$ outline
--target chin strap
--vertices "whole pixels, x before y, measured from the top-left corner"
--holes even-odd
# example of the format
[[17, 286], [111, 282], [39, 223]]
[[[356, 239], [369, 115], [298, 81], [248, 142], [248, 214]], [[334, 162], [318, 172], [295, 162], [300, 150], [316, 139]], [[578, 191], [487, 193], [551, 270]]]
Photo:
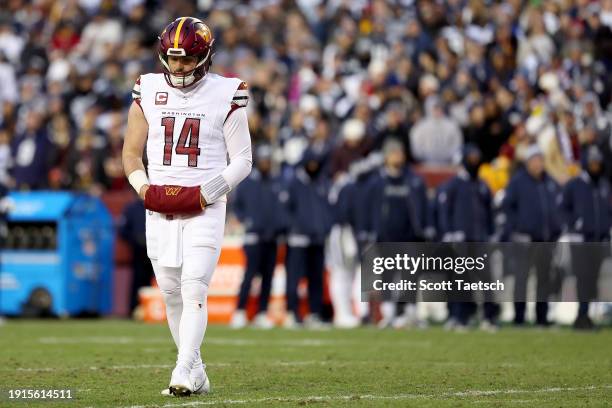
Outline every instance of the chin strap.
[[[176, 87], [186, 87], [191, 85], [196, 82], [195, 80], [195, 76], [193, 73], [187, 76], [178, 77], [171, 74], [169, 74], [172, 84]], [[188, 78], [191, 81], [187, 82]], [[180, 81], [182, 83], [177, 83]]]

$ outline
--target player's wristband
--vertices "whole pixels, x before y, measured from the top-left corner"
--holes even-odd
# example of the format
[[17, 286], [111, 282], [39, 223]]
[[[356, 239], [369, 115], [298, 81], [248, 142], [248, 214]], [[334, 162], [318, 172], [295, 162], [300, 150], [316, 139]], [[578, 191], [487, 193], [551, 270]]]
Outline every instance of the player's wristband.
[[149, 181], [145, 171], [139, 169], [132, 172], [128, 177], [128, 181], [139, 195], [141, 190], [144, 185], [148, 185]]
[[220, 174], [205, 183], [201, 186], [201, 193], [207, 204], [212, 204], [226, 194], [230, 192], [231, 188], [221, 174]]
[[144, 205], [146, 209], [165, 214], [196, 214], [202, 211], [200, 186], [190, 187], [186, 187], [170, 185], [150, 185], [145, 195]]

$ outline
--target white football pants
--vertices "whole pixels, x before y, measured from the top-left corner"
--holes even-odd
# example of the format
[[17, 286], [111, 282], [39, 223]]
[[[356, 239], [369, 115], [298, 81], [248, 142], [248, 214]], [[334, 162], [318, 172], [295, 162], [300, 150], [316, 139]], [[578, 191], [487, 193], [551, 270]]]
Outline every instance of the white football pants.
[[169, 219], [160, 214], [147, 211], [147, 251], [152, 263], [157, 282], [165, 302], [168, 324], [174, 341], [178, 350], [177, 364], [189, 369], [198, 367], [201, 363], [200, 350], [207, 324], [207, 297], [209, 285], [220, 255], [224, 231], [226, 202], [217, 202], [205, 208], [202, 214], [195, 216], [180, 216]]
[[[359, 258], [357, 252], [357, 247], [351, 227], [337, 225], [332, 228], [327, 244], [326, 262], [330, 273], [330, 293], [334, 309], [334, 321], [341, 321], [349, 318], [354, 318], [353, 307], [353, 301], [360, 302], [360, 271]], [[363, 312], [362, 307], [367, 314], [367, 304], [359, 304], [360, 308], [357, 315], [361, 316]]]

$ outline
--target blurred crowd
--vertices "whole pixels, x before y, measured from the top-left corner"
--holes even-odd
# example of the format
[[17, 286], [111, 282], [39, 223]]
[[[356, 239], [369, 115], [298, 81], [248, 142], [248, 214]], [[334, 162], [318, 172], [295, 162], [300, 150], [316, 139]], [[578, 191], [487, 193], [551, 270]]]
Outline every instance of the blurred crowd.
[[[537, 141], [544, 152], [548, 172], [561, 184], [576, 174], [585, 145], [598, 144], [606, 158], [611, 158], [609, 141], [612, 52], [612, 0], [493, 1], [481, 0], [423, 1], [411, 0], [377, 1], [308, 0], [200, 1], [6, 0], [0, 12], [0, 182], [19, 189], [51, 188], [88, 190], [95, 193], [126, 188], [119, 157], [131, 87], [140, 73], [159, 71], [156, 38], [162, 27], [178, 15], [197, 15], [212, 27], [216, 38], [215, 73], [242, 77], [251, 87], [250, 127], [254, 143], [268, 143], [274, 148], [274, 163], [289, 175], [308, 147], [326, 158], [325, 173], [330, 179], [347, 170], [350, 163], [381, 147], [390, 137], [403, 144], [409, 162], [442, 165], [456, 164], [464, 143], [474, 143], [483, 151], [483, 177], [495, 192], [503, 187], [514, 162], [521, 159], [523, 147]], [[351, 118], [356, 126], [341, 126]]]
[[[359, 250], [361, 243], [385, 240], [442, 239], [460, 231], [448, 225], [441, 235], [436, 203], [448, 186], [428, 190], [418, 175], [403, 176], [410, 167], [452, 166], [481, 180], [494, 206], [493, 194], [499, 193], [498, 206], [518, 213], [518, 204], [503, 197], [507, 190], [519, 194], [510, 182], [532, 157], [559, 191], [588, 168], [589, 151], [605, 180], [612, 177], [612, 0], [508, 0], [390, 1], [334, 0], [175, 1], [131, 0], [117, 2], [105, 0], [4, 0], [0, 12], [0, 183], [12, 189], [73, 189], [98, 194], [108, 191], [129, 189], [121, 166], [121, 148], [132, 86], [140, 74], [159, 71], [156, 39], [163, 26], [180, 15], [198, 16], [212, 28], [217, 42], [211, 71], [247, 80], [250, 90], [249, 123], [256, 159], [278, 180], [281, 205], [288, 210], [287, 223], [261, 240], [268, 242], [285, 228], [289, 246], [296, 248], [288, 259], [298, 277], [335, 260], [323, 245], [337, 224], [350, 224]], [[236, 197], [234, 209], [253, 239], [260, 239], [249, 223], [248, 210]], [[393, 213], [393, 197], [415, 196], [420, 205]], [[288, 281], [289, 306], [296, 309], [297, 281]], [[509, 222], [499, 227], [498, 237], [510, 240]], [[490, 239], [496, 228], [479, 234], [473, 240]], [[556, 240], [556, 230], [534, 240]], [[354, 208], [346, 203], [367, 202], [367, 206]], [[316, 289], [322, 284], [317, 276], [310, 276]], [[531, 212], [526, 221], [542, 219]], [[465, 161], [471, 151], [479, 159]], [[310, 307], [318, 310], [318, 298]]]

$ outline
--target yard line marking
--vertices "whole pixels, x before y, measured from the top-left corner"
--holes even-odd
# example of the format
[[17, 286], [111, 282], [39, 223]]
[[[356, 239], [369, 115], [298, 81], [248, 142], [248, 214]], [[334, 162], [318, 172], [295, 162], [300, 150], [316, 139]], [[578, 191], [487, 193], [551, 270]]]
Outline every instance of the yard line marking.
[[57, 371], [57, 369], [55, 368], [50, 367], [44, 368], [23, 368], [19, 367], [15, 369], [5, 368], [3, 368], [2, 371], [14, 371], [33, 372], [48, 372]]
[[[38, 367], [24, 368], [26, 367], [8, 368], [4, 367], [0, 369], [0, 371], [38, 372], [50, 372], [76, 370], [85, 369], [93, 371], [104, 370], [144, 369], [155, 368], [164, 368], [162, 369], [174, 368], [174, 365], [166, 364], [137, 364], [133, 365], [122, 365], [100, 366], [78, 367]], [[267, 364], [282, 366], [324, 365], [332, 364], [336, 364], [339, 362], [325, 361], [320, 361], [313, 360], [309, 361], [266, 361]], [[245, 363], [239, 362], [218, 362], [206, 364], [207, 366], [212, 368], [242, 365]]]
[[[253, 340], [230, 338], [214, 337], [205, 338], [204, 343], [219, 345], [254, 346], [272, 346], [276, 347], [281, 346], [310, 346], [312, 347], [333, 346], [358, 345], [363, 344], [368, 344], [369, 341], [340, 340], [313, 338], [304, 338], [292, 340]], [[432, 342], [427, 340], [403, 340], [390, 342], [380, 341], [376, 343], [377, 346], [387, 344], [397, 346], [431, 347]]]
[[[292, 340], [282, 340], [278, 341], [270, 340], [256, 340], [229, 338], [210, 337], [204, 340], [204, 344], [227, 346], [255, 346], [259, 347], [263, 346], [274, 347], [284, 346], [313, 347], [343, 346], [350, 345], [359, 345], [365, 343], [358, 341], [348, 341], [325, 339], [307, 338]], [[37, 339], [40, 344], [82, 344], [86, 343], [95, 344], [136, 344], [140, 343], [153, 344], [172, 344], [172, 340], [170, 336], [166, 337], [158, 337], [146, 338], [122, 336], [85, 336], [81, 337], [41, 337]], [[426, 347], [431, 347], [431, 341], [408, 340], [403, 341], [385, 342], [377, 342], [377, 346], [388, 344], [396, 346]]]
[[[37, 340], [44, 344], [81, 344], [85, 343], [104, 344], [120, 344], [143, 343], [166, 343], [170, 344], [172, 341], [171, 337], [163, 338], [147, 338], [125, 337], [118, 337], [91, 336], [87, 337], [42, 337]], [[324, 346], [340, 344], [347, 344], [344, 342], [331, 340], [309, 339], [305, 339], [282, 341], [275, 342], [273, 341], [263, 341], [229, 338], [213, 338], [204, 339], [206, 344], [237, 346], [254, 346], [283, 344], [299, 346]]]
[[[310, 365], [319, 365], [323, 366], [332, 365], [342, 367], [348, 365], [368, 365], [377, 364], [377, 362], [368, 361], [359, 361], [337, 360], [333, 361], [325, 360], [288, 361], [278, 360], [274, 361], [264, 360], [259, 361], [241, 362], [236, 361], [230, 362], [211, 362], [206, 365], [211, 368], [239, 366], [247, 366], [251, 363], [255, 364], [264, 362], [269, 365], [287, 367], [296, 367]], [[121, 370], [159, 368], [165, 369], [170, 368], [174, 368], [174, 365], [166, 364], [127, 364], [125, 365], [95, 366], [83, 367], [18, 367], [14, 368], [8, 367], [1, 367], [0, 371], [35, 372], [51, 372], [86, 369], [93, 371], [109, 369], [114, 370]], [[474, 362], [463, 362], [459, 361], [449, 362], [424, 361], [420, 362], [411, 362], [406, 365], [411, 366], [422, 365], [431, 366], [468, 366], [474, 364]], [[500, 363], [491, 365], [502, 367], [517, 366], [523, 366], [516, 364]], [[551, 365], [548, 363], [533, 363], [534, 366]], [[378, 362], [380, 364], [389, 364], [386, 362]]]
[[104, 344], [120, 344], [143, 343], [172, 343], [171, 337], [167, 338], [147, 338], [125, 337], [124, 336], [118, 337], [94, 336], [86, 336], [84, 337], [42, 337], [38, 338], [38, 342], [44, 344], [81, 344], [85, 343]]
[[612, 389], [612, 385], [601, 385], [599, 386], [571, 387], [554, 387], [532, 390], [518, 390], [514, 389], [502, 390], [471, 390], [451, 393], [449, 396], [488, 396], [502, 394], [517, 394], [540, 393], [553, 393], [557, 392], [580, 391], [584, 391], [600, 389]]
[[374, 395], [370, 394], [360, 395], [340, 395], [318, 396], [292, 397], [273, 397], [246, 399], [231, 399], [211, 401], [195, 401], [183, 403], [170, 403], [162, 405], [137, 405], [121, 407], [122, 408], [163, 408], [182, 407], [203, 406], [221, 404], [231, 405], [234, 404], [247, 404], [271, 402], [297, 402], [320, 401], [347, 400], [391, 400], [414, 399], [432, 399], [448, 397], [468, 397], [489, 396], [503, 394], [517, 394], [550, 393], [580, 391], [588, 391], [602, 389], [612, 389], [612, 385], [604, 385], [596, 386], [595, 385], [582, 387], [555, 387], [531, 390], [519, 390], [515, 389], [499, 390], [473, 390], [435, 394], [407, 394], [385, 395]]
[[160, 364], [161, 365], [149, 364], [144, 364], [140, 365], [117, 365], [107, 366], [71, 367], [44, 367], [26, 368], [20, 367], [12, 369], [10, 368], [2, 368], [0, 371], [9, 371], [32, 372], [50, 372], [63, 371], [85, 369], [93, 371], [108, 369], [114, 369], [118, 370], [125, 369], [136, 369], [159, 368], [174, 368], [174, 365]]
[[94, 371], [102, 369], [102, 370], [107, 369], [114, 369], [118, 370], [127, 369], [137, 369], [160, 368], [174, 368], [174, 365], [164, 364], [143, 364], [141, 365], [122, 365], [104, 366], [100, 367], [92, 366], [88, 367], [88, 369]]

